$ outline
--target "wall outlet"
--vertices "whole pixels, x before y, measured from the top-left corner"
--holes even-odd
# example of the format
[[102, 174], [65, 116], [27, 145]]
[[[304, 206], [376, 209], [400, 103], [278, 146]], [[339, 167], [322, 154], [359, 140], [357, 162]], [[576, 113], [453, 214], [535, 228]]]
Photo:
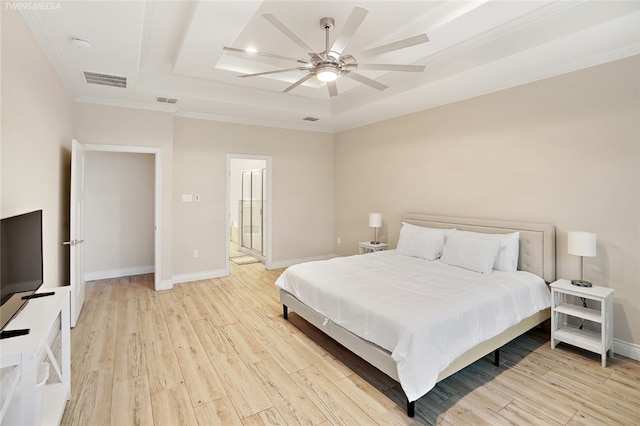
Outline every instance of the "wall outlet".
[[338, 237], [337, 240], [337, 244], [341, 244], [341, 237]]
[[199, 251], [197, 250], [193, 250], [193, 256], [194, 258], [198, 258], [199, 256]]
[[199, 202], [200, 200], [200, 195], [198, 194], [194, 194], [194, 200], [195, 202]]

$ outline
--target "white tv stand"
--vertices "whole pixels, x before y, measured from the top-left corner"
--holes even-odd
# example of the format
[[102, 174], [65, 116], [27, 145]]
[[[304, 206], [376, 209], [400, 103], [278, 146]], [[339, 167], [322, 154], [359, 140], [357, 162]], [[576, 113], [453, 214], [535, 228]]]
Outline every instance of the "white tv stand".
[[[63, 415], [66, 403], [70, 398], [71, 365], [70, 360], [70, 295], [69, 286], [43, 290], [55, 292], [53, 295], [30, 300], [24, 308], [7, 326], [7, 330], [30, 329], [29, 334], [0, 340], [0, 368], [10, 367], [7, 380], [8, 390], [3, 382], [2, 397], [0, 401], [0, 420], [4, 425], [3, 418], [10, 407], [18, 410], [19, 425], [59, 424]], [[36, 374], [40, 356], [44, 350], [54, 368], [49, 374], [59, 378], [59, 383], [46, 384], [42, 390], [41, 419], [36, 419], [37, 412], [34, 408], [36, 403]], [[49, 346], [49, 339], [60, 316], [61, 338], [61, 351], [60, 360], [56, 360]], [[20, 398], [15, 398], [18, 391]]]

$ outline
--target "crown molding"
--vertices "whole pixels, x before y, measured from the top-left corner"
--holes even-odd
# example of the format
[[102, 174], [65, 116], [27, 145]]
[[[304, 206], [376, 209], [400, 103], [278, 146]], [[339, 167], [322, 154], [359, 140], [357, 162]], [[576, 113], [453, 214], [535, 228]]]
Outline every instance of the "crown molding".
[[73, 78], [69, 75], [57, 50], [50, 34], [36, 9], [21, 8], [20, 11], [25, 21], [37, 40], [70, 95], [72, 99], [76, 99], [79, 95], [77, 88], [73, 82]]
[[203, 113], [198, 113], [186, 111], [179, 111], [175, 113], [175, 117], [198, 119], [202, 120], [226, 122], [236, 124], [251, 125], [265, 127], [285, 129], [311, 132], [328, 133], [336, 133], [332, 128], [317, 127], [311, 128], [300, 125], [289, 124], [285, 123], [244, 118]]
[[118, 100], [102, 98], [80, 96], [74, 99], [75, 102], [80, 103], [93, 104], [116, 107], [136, 109], [163, 112], [174, 114], [179, 108], [166, 105], [156, 105], [138, 102], [123, 100]]

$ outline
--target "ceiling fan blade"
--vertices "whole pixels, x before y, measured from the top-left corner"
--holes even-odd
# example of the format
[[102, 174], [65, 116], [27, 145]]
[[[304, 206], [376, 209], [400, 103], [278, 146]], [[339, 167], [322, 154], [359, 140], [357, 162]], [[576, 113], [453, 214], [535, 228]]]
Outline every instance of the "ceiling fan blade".
[[281, 69], [277, 70], [264, 72], [249, 74], [240, 75], [237, 77], [243, 78], [248, 77], [252, 77], [264, 75], [294, 71], [301, 70], [307, 70], [307, 68], [302, 67], [299, 67], [295, 68]]
[[384, 53], [405, 48], [419, 44], [424, 43], [429, 41], [429, 40], [426, 34], [422, 34], [415, 36], [370, 49], [354, 54], [355, 57], [358, 58], [374, 56]]
[[337, 86], [335, 81], [331, 81], [333, 82], [327, 82], [327, 87], [329, 91], [330, 97], [338, 96]]
[[298, 80], [294, 83], [282, 91], [284, 93], [286, 93], [303, 83], [307, 80], [314, 76], [315, 75], [310, 73]]
[[385, 85], [374, 80], [357, 73], [353, 72], [343, 74], [345, 77], [349, 78], [374, 88], [378, 90], [384, 90], [389, 87]]
[[352, 11], [341, 30], [341, 31], [331, 47], [330, 51], [341, 54], [346, 47], [357, 30], [367, 15], [369, 10], [356, 6]]
[[357, 70], [374, 70], [393, 71], [416, 72], [422, 72], [427, 67], [424, 65], [410, 65], [388, 64], [357, 64]]
[[304, 60], [288, 57], [275, 54], [253, 51], [249, 51], [249, 50], [230, 47], [225, 47], [222, 49], [227, 51], [245, 54], [252, 56], [259, 56], [278, 59], [288, 60], [295, 61], [299, 63], [307, 64], [309, 62]]
[[304, 51], [309, 53], [310, 56], [319, 58], [319, 55], [305, 42], [292, 31], [288, 27], [272, 14], [263, 14], [262, 16], [284, 34]]

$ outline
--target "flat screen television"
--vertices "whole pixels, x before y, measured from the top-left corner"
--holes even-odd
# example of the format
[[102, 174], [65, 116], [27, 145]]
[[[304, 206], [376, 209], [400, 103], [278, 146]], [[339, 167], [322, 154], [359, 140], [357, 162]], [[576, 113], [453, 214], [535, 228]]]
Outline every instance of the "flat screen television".
[[4, 329], [7, 324], [27, 303], [28, 299], [43, 283], [43, 252], [42, 229], [42, 209], [16, 216], [0, 219], [0, 294], [1, 298], [0, 311], [0, 330]]

